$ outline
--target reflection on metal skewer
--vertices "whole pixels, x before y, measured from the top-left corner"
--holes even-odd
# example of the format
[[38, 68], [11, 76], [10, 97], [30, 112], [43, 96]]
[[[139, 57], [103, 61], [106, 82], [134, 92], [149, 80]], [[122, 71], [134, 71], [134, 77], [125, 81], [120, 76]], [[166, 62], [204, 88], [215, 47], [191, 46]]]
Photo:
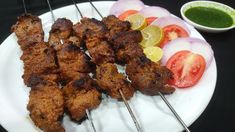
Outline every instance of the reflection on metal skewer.
[[[92, 118], [88, 109], [84, 110], [86, 111], [86, 114], [91, 126], [93, 130], [93, 132], [96, 132], [95, 126], [93, 122]], [[83, 18], [83, 16], [75, 1], [73, 0], [72, 1], [76, 8], [79, 13], [80, 17]]]
[[89, 0], [89, 2], [99, 15], [102, 19], [104, 17], [102, 15], [94, 5], [91, 0]]
[[126, 99], [121, 89], [119, 89], [119, 92], [128, 110], [134, 122], [138, 132], [142, 132], [141, 128], [133, 112], [132, 111], [131, 106], [130, 108], [129, 104]]
[[76, 8], [79, 13], [80, 17], [83, 18], [83, 16], [75, 1], [73, 0], [72, 1]]
[[[119, 89], [119, 92], [123, 100], [125, 105], [128, 110], [129, 114], [130, 114], [133, 121], [136, 127], [138, 132], [142, 132], [142, 130], [133, 112], [131, 108], [124, 95], [121, 89]], [[89, 2], [99, 15], [102, 19], [103, 18], [102, 14], [101, 14], [92, 2], [93, 1], [89, 0]]]
[[[185, 123], [177, 113], [165, 97], [161, 92], [158, 92], [158, 93], [164, 102], [165, 102], [169, 109], [170, 109], [177, 119], [187, 132], [191, 132], [190, 131]], [[102, 19], [103, 17], [96, 7], [94, 5], [91, 0], [89, 0], [90, 3], [94, 8], [100, 16]], [[132, 109], [128, 109], [132, 117], [133, 115], [134, 119], [133, 117], [134, 123], [135, 121], [134, 117], [135, 118], [132, 112], [130, 110]], [[126, 102], [127, 104], [127, 109], [129, 106], [128, 104], [125, 100], [126, 99], [123, 99], [126, 105]], [[122, 96], [124, 97], [122, 93], [120, 92], [122, 91], [119, 91]], [[138, 126], [136, 124], [136, 126], [138, 130]]]
[[49, 0], [47, 0], [47, 3], [49, 7], [52, 18], [55, 23], [55, 16], [51, 7]]
[[88, 109], [86, 109], [86, 114], [91, 125], [93, 129], [93, 132], [97, 132], [96, 131], [91, 115], [90, 117], [90, 113]]
[[190, 132], [190, 131], [187, 126], [181, 118], [174, 109], [165, 97], [161, 92], [158, 92], [158, 93], [164, 102], [165, 102], [169, 109], [170, 109], [177, 119], [179, 121], [186, 131], [186, 132]]
[[[47, 0], [47, 3], [49, 7], [52, 18], [53, 22], [55, 22], [55, 16], [51, 7], [50, 2], [51, 1]], [[64, 43], [62, 39], [60, 39], [60, 43], [63, 44]]]
[[26, 3], [25, 5], [25, 0], [22, 0], [24, 11], [25, 14], [27, 14]]

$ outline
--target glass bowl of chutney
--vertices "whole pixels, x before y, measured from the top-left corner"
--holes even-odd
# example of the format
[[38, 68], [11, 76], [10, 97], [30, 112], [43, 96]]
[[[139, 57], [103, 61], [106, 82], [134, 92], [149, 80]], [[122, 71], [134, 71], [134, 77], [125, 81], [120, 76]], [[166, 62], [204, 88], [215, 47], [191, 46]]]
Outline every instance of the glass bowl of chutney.
[[223, 32], [235, 28], [235, 10], [231, 7], [227, 5], [220, 3], [212, 1], [193, 1], [186, 3], [182, 6], [180, 11], [182, 16], [185, 21], [199, 30], [206, 32], [216, 33]]

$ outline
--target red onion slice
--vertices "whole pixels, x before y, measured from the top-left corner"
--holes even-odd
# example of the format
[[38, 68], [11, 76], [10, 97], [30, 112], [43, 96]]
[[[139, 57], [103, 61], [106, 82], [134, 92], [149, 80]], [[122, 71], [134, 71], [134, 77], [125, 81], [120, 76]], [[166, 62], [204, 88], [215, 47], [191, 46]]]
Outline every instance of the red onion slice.
[[153, 25], [158, 26], [162, 28], [163, 28], [169, 25], [177, 25], [181, 27], [190, 34], [190, 31], [184, 21], [179, 18], [171, 16], [165, 16], [167, 17], [162, 17], [158, 19], [157, 19], [150, 24]]
[[178, 38], [168, 43], [165, 47], [164, 45], [163, 52], [163, 57], [161, 61], [162, 63], [162, 65], [166, 65], [167, 62], [170, 57], [176, 53], [183, 50], [188, 50], [194, 53], [199, 54], [203, 56], [206, 62], [206, 67], [210, 67], [209, 66], [213, 59], [214, 54], [212, 49], [210, 45], [205, 41], [197, 38]]
[[135, 10], [139, 11], [140, 10], [145, 6], [143, 2], [139, 0], [118, 0], [117, 2], [113, 4], [110, 10], [110, 14], [113, 15], [118, 16], [122, 13], [128, 10]]
[[151, 6], [149, 7], [145, 7], [140, 10], [139, 13], [146, 17], [157, 17], [157, 18], [169, 16], [170, 14], [171, 13], [167, 10], [161, 7], [157, 6]]

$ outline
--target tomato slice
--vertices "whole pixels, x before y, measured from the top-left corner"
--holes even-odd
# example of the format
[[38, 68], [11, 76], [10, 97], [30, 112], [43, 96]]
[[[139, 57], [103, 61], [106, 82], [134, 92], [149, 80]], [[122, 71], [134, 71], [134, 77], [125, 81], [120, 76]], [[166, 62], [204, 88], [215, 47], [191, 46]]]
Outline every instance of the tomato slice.
[[157, 19], [157, 17], [147, 17], [146, 20], [148, 25], [150, 25], [153, 21]]
[[179, 88], [185, 88], [190, 87], [194, 85], [199, 81], [203, 74], [205, 70], [206, 64], [205, 60], [201, 55], [192, 53], [192, 52], [184, 50], [185, 51], [180, 51], [174, 54], [168, 61], [166, 65], [166, 67], [172, 71], [174, 75], [173, 74], [173, 78], [169, 83]]
[[181, 27], [177, 25], [169, 25], [163, 28], [164, 36], [164, 37], [160, 45], [161, 48], [163, 48], [165, 44], [172, 40], [177, 39], [175, 38], [187, 37], [190, 35]]
[[138, 13], [138, 11], [136, 10], [128, 10], [124, 12], [120, 15], [117, 17], [121, 20], [126, 20], [124, 19], [130, 15], [132, 15]]

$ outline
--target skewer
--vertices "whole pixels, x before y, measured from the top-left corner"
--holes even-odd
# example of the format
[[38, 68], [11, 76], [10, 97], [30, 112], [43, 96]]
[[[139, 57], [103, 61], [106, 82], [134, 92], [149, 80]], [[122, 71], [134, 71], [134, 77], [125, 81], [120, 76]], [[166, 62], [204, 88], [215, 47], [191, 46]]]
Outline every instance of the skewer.
[[[87, 109], [85, 110], [86, 112], [86, 114], [91, 126], [93, 130], [93, 132], [96, 132], [96, 129], [91, 116], [90, 113], [91, 112]], [[83, 18], [83, 16], [75, 1], [73, 0], [72, 1], [76, 8], [79, 13], [80, 17]]]
[[[178, 114], [169, 102], [161, 92], [158, 92], [158, 93], [162, 99], [174, 115], [176, 118], [184, 128], [186, 131], [186, 132], [190, 132], [190, 131], [185, 123]], [[135, 117], [132, 111], [131, 110], [129, 105], [127, 101], [126, 101], [124, 96], [123, 95], [121, 90], [119, 90], [120, 93], [123, 98], [125, 105], [126, 103], [127, 108], [130, 113], [132, 117], [132, 118], [136, 125], [138, 131], [139, 125], [138, 127], [138, 122], [135, 122], [136, 121]], [[92, 2], [93, 1], [89, 0], [89, 2], [99, 15], [102, 19], [103, 17], [101, 14]]]
[[86, 114], [89, 121], [93, 129], [93, 132], [97, 132], [96, 131], [92, 118], [88, 109], [84, 110], [86, 111]]
[[[138, 132], [142, 132], [142, 130], [133, 112], [131, 108], [124, 95], [121, 89], [119, 89], [119, 92], [121, 96], [123, 101], [124, 101], [124, 103], [129, 113], [130, 114], [133, 121], [135, 125]], [[89, 0], [89, 2], [99, 15], [103, 20], [103, 16], [102, 15], [95, 6], [92, 2], [93, 1]]]
[[123, 100], [125, 105], [128, 110], [129, 114], [130, 112], [131, 118], [132, 118], [134, 123], [136, 127], [138, 132], [142, 132], [142, 130], [133, 112], [131, 108], [124, 95], [121, 89], [119, 89], [119, 92]]
[[26, 14], [28, 13], [26, 7], [25, 0], [22, 0], [24, 11], [25, 15]]
[[[53, 22], [55, 22], [56, 21], [55, 16], [51, 7], [50, 2], [51, 1], [47, 0], [47, 3], [49, 7], [52, 18]], [[62, 39], [60, 39], [60, 43], [63, 44], [64, 43]]]
[[92, 2], [93, 1], [89, 0], [89, 2], [99, 15], [103, 20], [103, 16], [102, 15], [95, 6]]
[[78, 7], [75, 1], [73, 0], [72, 1], [76, 8], [79, 13], [80, 17], [83, 18], [83, 16], [80, 9]]
[[158, 93], [162, 99], [171, 111], [175, 116], [180, 123], [184, 128], [186, 131], [186, 132], [190, 132], [190, 131], [187, 126], [178, 114], [169, 102], [161, 92], [158, 92]]
[[53, 22], [55, 22], [55, 16], [51, 7], [50, 2], [51, 1], [47, 0], [47, 3], [49, 7], [52, 18]]

